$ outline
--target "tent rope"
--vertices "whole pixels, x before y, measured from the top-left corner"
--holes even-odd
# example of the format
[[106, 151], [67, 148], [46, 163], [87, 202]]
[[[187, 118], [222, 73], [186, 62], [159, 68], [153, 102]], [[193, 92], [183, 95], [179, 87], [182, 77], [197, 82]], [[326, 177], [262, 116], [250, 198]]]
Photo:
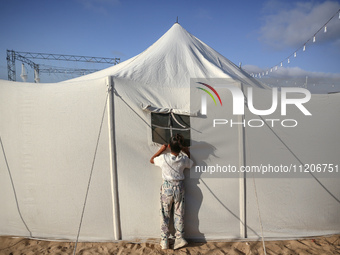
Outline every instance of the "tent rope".
[[178, 121], [172, 111], [171, 114], [171, 115], [176, 123], [183, 128], [185, 128], [187, 127], [183, 125]]
[[98, 135], [93, 159], [89, 178], [87, 188], [84, 202], [81, 216], [79, 226], [76, 240], [74, 249], [73, 254], [74, 255], [76, 254], [77, 246], [79, 239], [81, 228], [85, 211], [86, 205], [90, 187], [93, 171], [96, 158], [97, 154], [98, 147], [102, 129], [103, 124], [106, 110], [107, 106], [109, 91], [107, 91], [104, 108], [103, 111], [101, 122]]
[[[253, 174], [253, 182], [254, 192], [256, 200], [258, 215], [260, 227], [261, 232], [261, 236], [263, 248], [264, 254], [266, 255], [266, 249], [264, 240], [263, 225], [262, 221], [261, 216], [259, 205], [259, 202], [257, 192], [255, 180], [254, 173]], [[245, 96], [245, 104], [248, 109], [249, 109], [248, 104], [248, 98], [249, 97]], [[243, 90], [243, 85], [242, 87], [242, 92]], [[247, 139], [248, 137], [246, 133]], [[262, 117], [260, 116], [259, 116], [260, 118]]]
[[31, 238], [32, 238], [32, 233], [28, 227], [28, 226], [25, 221], [22, 215], [20, 208], [16, 191], [13, 179], [8, 162], [5, 152], [5, 151], [1, 137], [0, 135], [0, 142], [2, 149], [5, 161], [10, 178], [13, 191], [15, 198], [17, 209], [20, 217], [23, 223], [28, 231]]
[[261, 214], [260, 213], [258, 197], [256, 187], [254, 175], [253, 173], [253, 182], [254, 190], [257, 206], [259, 220], [261, 232], [261, 236], [263, 247], [264, 253], [265, 255], [267, 254], [266, 251], [265, 243], [264, 241], [263, 226], [261, 218]]

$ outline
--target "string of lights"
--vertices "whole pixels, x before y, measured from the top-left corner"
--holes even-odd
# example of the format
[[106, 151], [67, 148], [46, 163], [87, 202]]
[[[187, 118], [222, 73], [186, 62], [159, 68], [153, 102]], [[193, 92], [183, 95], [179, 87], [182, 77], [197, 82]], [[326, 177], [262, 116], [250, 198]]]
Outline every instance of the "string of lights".
[[314, 43], [316, 42], [316, 35], [322, 31], [327, 34], [327, 26], [330, 21], [335, 17], [338, 15], [338, 19], [340, 20], [340, 8], [334, 15], [330, 17], [328, 21], [315, 32], [312, 37], [311, 37], [302, 45], [298, 48], [291, 54], [283, 60], [279, 62], [279, 63], [264, 71], [249, 74], [253, 77], [257, 78], [261, 78], [264, 76], [268, 75], [273, 72], [278, 70], [281, 66], [282, 68], [284, 63], [290, 64], [291, 60], [292, 59], [297, 57], [297, 53], [302, 50], [303, 53], [304, 51], [305, 53], [307, 44], [311, 42]]

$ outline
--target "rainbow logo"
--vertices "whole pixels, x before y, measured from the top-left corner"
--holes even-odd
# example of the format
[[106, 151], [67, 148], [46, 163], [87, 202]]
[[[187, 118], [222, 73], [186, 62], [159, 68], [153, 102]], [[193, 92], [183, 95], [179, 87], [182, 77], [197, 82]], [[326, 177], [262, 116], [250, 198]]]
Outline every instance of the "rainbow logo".
[[[218, 98], [221, 105], [222, 107], [222, 102], [220, 97], [216, 90], [211, 86], [207, 84], [200, 82], [196, 82], [198, 83], [205, 86], [211, 90], [217, 97]], [[215, 104], [216, 105], [217, 105], [216, 101], [214, 97], [211, 92], [210, 92], [206, 89], [199, 87], [197, 87], [197, 88], [202, 90], [206, 92], [213, 100]]]
[[[202, 115], [206, 115], [207, 113], [207, 105], [206, 94], [203, 94], [201, 100], [201, 113]], [[212, 91], [217, 97], [219, 101], [221, 106], [222, 106], [222, 102], [220, 97], [216, 90], [211, 86], [207, 84], [200, 82], [196, 82], [206, 87]], [[195, 88], [197, 88], [204, 91], [205, 92], [212, 98], [215, 104], [216, 106], [217, 104], [217, 103], [212, 93], [206, 89], [205, 88], [197, 87]]]

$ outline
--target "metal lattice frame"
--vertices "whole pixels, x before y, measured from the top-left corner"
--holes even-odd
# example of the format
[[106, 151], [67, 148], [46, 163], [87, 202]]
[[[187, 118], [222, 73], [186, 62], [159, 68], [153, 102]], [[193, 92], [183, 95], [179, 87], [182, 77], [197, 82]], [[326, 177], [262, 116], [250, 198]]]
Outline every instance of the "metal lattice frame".
[[21, 52], [11, 50], [7, 50], [7, 62], [8, 76], [8, 80], [12, 81], [16, 81], [16, 72], [15, 61], [18, 60], [29, 65], [29, 66], [35, 70], [35, 76], [41, 72], [52, 73], [75, 73], [82, 74], [86, 72], [98, 71], [94, 69], [89, 70], [87, 69], [75, 69], [59, 68], [55, 69], [51, 68], [40, 69], [38, 64], [34, 63], [31, 59], [56, 60], [66, 61], [85, 62], [95, 63], [116, 64], [120, 63], [120, 58], [107, 58], [101, 57], [79, 56], [73, 55], [53, 54], [43, 53]]
[[16, 79], [16, 75], [15, 60], [15, 53], [16, 52], [7, 50], [7, 64], [8, 76], [8, 80], [13, 81], [17, 80]]
[[72, 55], [54, 54], [42, 53], [22, 52], [15, 52], [16, 54], [28, 59], [36, 59], [53, 60], [72, 61], [83, 62], [102, 63], [113, 64], [117, 64], [121, 61], [120, 60], [119, 58], [108, 58], [100, 57], [80, 56]]

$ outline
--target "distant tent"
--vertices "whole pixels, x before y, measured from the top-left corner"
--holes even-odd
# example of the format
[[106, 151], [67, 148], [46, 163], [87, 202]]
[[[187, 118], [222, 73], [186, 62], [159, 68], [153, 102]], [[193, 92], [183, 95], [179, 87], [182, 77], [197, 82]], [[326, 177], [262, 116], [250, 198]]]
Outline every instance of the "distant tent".
[[[214, 116], [210, 113], [203, 119], [200, 112], [200, 90], [191, 91], [191, 83], [195, 83], [197, 79], [211, 80], [222, 79], [224, 84], [244, 89], [251, 87], [257, 100], [257, 107], [268, 107], [271, 103], [271, 91], [234, 64], [175, 23], [170, 30], [144, 52], [126, 61], [102, 71], [61, 83], [47, 84], [0, 81], [0, 134], [3, 147], [0, 153], [0, 235], [26, 236], [53, 239], [76, 239], [89, 180], [90, 184], [80, 234], [80, 241], [99, 241], [159, 238], [158, 192], [161, 181], [160, 169], [149, 164], [150, 156], [156, 151], [161, 140], [172, 132], [183, 132], [191, 144], [191, 149], [196, 165], [202, 166], [217, 165], [249, 166], [272, 165], [294, 165], [322, 163], [340, 166], [339, 147], [340, 142], [339, 129], [340, 94], [313, 95], [307, 106], [314, 116], [307, 118], [296, 108], [289, 109], [286, 119], [295, 119], [299, 122], [296, 128], [285, 128], [281, 125], [254, 128], [242, 124], [227, 128], [221, 137], [211, 123]], [[265, 238], [289, 238], [340, 233], [340, 178], [245, 178], [241, 175], [233, 178], [209, 178], [208, 174], [193, 176], [186, 171], [186, 236], [193, 239], [235, 239], [258, 238], [261, 234], [261, 222]], [[208, 107], [217, 116], [236, 121], [262, 120], [245, 108], [244, 120], [232, 115], [233, 98], [228, 89], [222, 87], [218, 90], [224, 107], [216, 107], [211, 100], [207, 100]], [[164, 116], [174, 124], [162, 127]], [[281, 119], [280, 113], [274, 113], [267, 118]], [[257, 218], [260, 210], [262, 222]]]

